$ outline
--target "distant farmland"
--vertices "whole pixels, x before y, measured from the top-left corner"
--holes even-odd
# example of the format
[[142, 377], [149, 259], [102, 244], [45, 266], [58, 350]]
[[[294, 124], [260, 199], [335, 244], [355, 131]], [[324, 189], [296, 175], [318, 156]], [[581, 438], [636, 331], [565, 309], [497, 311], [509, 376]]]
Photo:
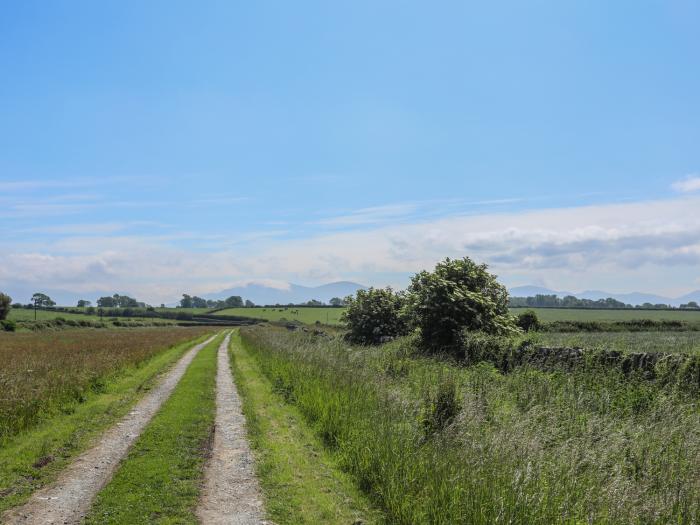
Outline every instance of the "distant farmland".
[[[516, 315], [527, 310], [534, 310], [542, 322], [561, 321], [588, 321], [609, 322], [648, 319], [658, 321], [662, 320], [696, 322], [700, 322], [700, 311], [664, 310], [646, 310], [634, 309], [624, 310], [602, 309], [550, 308], [511, 308], [511, 314]], [[297, 321], [307, 324], [312, 324], [318, 321], [324, 324], [339, 324], [344, 308], [324, 307], [256, 307], [254, 308], [232, 308], [215, 312], [214, 315], [231, 315], [249, 317], [271, 321]]]
[[266, 307], [257, 307], [253, 308], [231, 308], [219, 311], [213, 315], [224, 315], [241, 316], [262, 319], [270, 321], [298, 321], [307, 324], [313, 324], [317, 322], [334, 325], [340, 323], [340, 317], [345, 308], [329, 307], [278, 307], [274, 308]]
[[540, 320], [545, 322], [556, 321], [595, 321], [604, 322], [625, 321], [645, 319], [660, 321], [664, 320], [675, 321], [700, 322], [700, 311], [672, 310], [651, 310], [629, 309], [618, 310], [614, 309], [589, 309], [567, 308], [534, 308], [520, 307], [510, 309], [512, 314], [517, 315], [527, 310], [535, 311]]

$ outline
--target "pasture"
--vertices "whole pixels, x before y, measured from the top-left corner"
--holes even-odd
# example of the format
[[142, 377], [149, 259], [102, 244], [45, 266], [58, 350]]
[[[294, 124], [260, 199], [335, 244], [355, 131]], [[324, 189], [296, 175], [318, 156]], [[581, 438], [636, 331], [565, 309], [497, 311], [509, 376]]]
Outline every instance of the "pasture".
[[317, 322], [329, 325], [336, 325], [340, 323], [340, 317], [345, 308], [331, 307], [264, 307], [242, 308], [231, 308], [215, 312], [214, 315], [231, 315], [248, 317], [270, 321], [297, 321], [306, 324], [313, 324]]
[[561, 321], [593, 321], [604, 322], [627, 321], [645, 319], [657, 321], [675, 321], [700, 322], [700, 310], [652, 310], [630, 309], [617, 310], [611, 309], [589, 309], [567, 308], [519, 308], [510, 308], [510, 314], [516, 315], [528, 310], [535, 311], [539, 319], [544, 322]]
[[544, 346], [595, 349], [616, 350], [626, 352], [654, 352], [677, 353], [700, 353], [700, 331], [676, 331], [666, 332], [662, 331], [646, 332], [578, 332], [574, 333], [548, 332], [538, 333], [532, 336], [535, 342]]
[[148, 326], [152, 325], [159, 326], [176, 324], [178, 320], [172, 319], [158, 318], [135, 316], [126, 317], [106, 315], [100, 316], [96, 314], [78, 313], [72, 311], [36, 310], [36, 320], [34, 309], [11, 308], [8, 319], [17, 323], [20, 330], [25, 329], [42, 328], [49, 325], [53, 327], [61, 326], [60, 319], [66, 320], [65, 326], [69, 326], [82, 323], [86, 325], [113, 327], [121, 326]]

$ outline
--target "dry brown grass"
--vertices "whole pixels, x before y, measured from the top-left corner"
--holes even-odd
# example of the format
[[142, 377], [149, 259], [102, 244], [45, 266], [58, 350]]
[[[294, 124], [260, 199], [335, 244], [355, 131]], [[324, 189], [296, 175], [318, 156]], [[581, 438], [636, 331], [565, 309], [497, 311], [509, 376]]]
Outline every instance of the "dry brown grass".
[[101, 391], [110, 377], [128, 367], [137, 367], [159, 352], [209, 332], [209, 327], [175, 328], [153, 328], [102, 330], [72, 330], [32, 333], [0, 334], [0, 440], [32, 427], [43, 417], [62, 411], [70, 411], [74, 403], [83, 401], [88, 393]]

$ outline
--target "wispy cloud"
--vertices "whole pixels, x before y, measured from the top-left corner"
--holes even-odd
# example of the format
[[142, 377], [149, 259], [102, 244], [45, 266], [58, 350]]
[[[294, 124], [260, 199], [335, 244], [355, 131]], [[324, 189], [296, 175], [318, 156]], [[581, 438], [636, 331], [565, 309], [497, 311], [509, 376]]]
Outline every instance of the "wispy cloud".
[[72, 177], [49, 179], [25, 179], [6, 181], [0, 182], [0, 192], [22, 192], [49, 189], [88, 188], [92, 188], [122, 183], [133, 183], [146, 180], [143, 176], [127, 176], [81, 177]]
[[347, 214], [321, 219], [315, 223], [328, 226], [347, 226], [373, 224], [384, 222], [388, 220], [393, 220], [407, 217], [414, 213], [420, 208], [420, 204], [412, 202], [410, 203], [389, 204], [383, 206], [369, 207], [355, 210]]
[[683, 193], [690, 193], [700, 191], [700, 175], [695, 174], [691, 174], [680, 180], [673, 183], [672, 187], [675, 191]]
[[[658, 275], [674, 268], [671, 276], [664, 279], [663, 286], [684, 286], [691, 286], [700, 262], [700, 196], [691, 196], [675, 199], [473, 215], [455, 215], [425, 220], [392, 222], [373, 227], [327, 232], [303, 238], [281, 240], [262, 234], [241, 245], [239, 235], [214, 234], [205, 250], [180, 241], [193, 236], [201, 240], [197, 232], [179, 232], [175, 235], [74, 235], [37, 247], [0, 246], [4, 256], [0, 271], [0, 283], [27, 282], [79, 290], [112, 289], [131, 290], [145, 300], [155, 302], [170, 301], [185, 289], [198, 294], [223, 288], [232, 281], [269, 279], [315, 282], [353, 276], [368, 284], [384, 284], [376, 276], [404, 275], [431, 266], [444, 256], [469, 256], [488, 263], [502, 277], [517, 275], [521, 281], [576, 282], [576, 287], [595, 286], [599, 275], [640, 276]], [[399, 216], [413, 212], [413, 206], [390, 205], [364, 209], [350, 215], [370, 218]], [[653, 292], [653, 281], [646, 287]]]

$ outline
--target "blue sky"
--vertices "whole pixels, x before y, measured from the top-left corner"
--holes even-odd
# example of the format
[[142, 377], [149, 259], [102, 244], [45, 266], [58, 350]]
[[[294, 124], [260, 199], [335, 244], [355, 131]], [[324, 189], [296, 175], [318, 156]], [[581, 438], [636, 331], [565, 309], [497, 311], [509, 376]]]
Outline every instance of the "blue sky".
[[469, 255], [489, 263], [508, 285], [536, 283], [562, 289], [643, 290], [677, 295], [700, 287], [700, 218], [700, 178], [700, 1], [616, 2], [137, 2], [25, 1], [4, 4], [0, 22], [0, 286], [22, 295], [44, 288], [86, 292], [120, 290], [153, 302], [172, 300], [183, 291], [205, 293], [250, 280], [317, 284], [338, 279], [404, 286], [410, 274], [445, 256]]

